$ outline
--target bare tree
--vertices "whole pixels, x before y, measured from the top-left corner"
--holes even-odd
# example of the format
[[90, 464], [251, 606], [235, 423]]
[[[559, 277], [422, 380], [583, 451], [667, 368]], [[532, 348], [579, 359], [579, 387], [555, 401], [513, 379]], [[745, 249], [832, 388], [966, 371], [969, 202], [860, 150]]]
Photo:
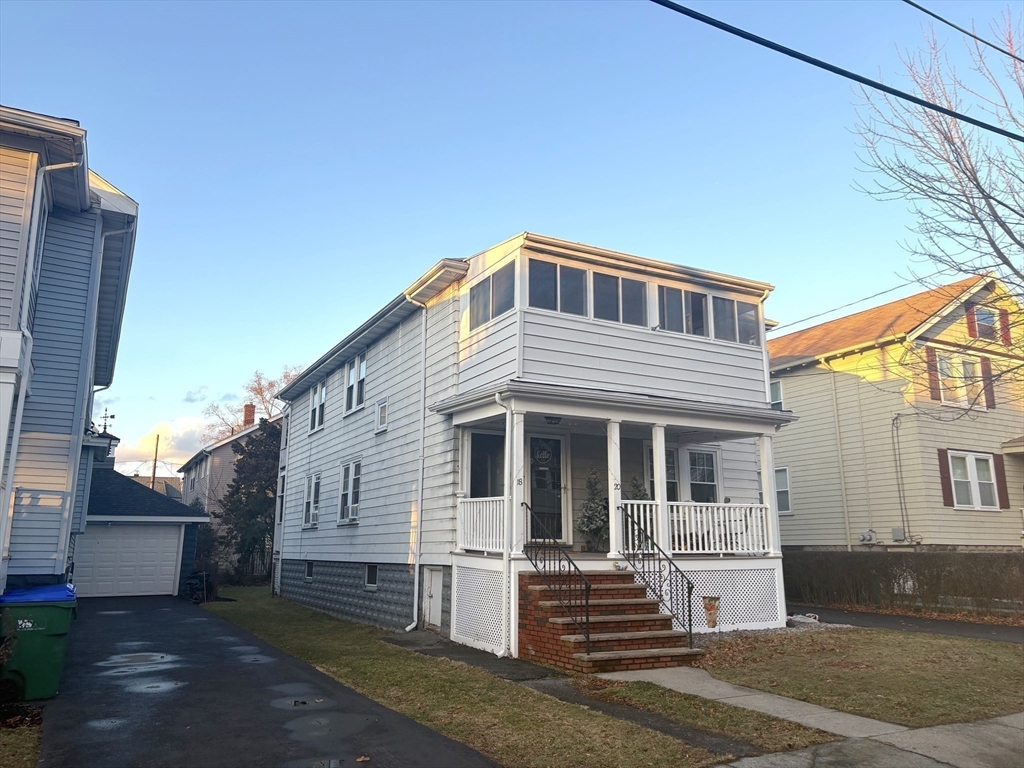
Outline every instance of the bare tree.
[[208, 422], [203, 437], [203, 442], [211, 442], [230, 436], [243, 427], [244, 404], [254, 404], [256, 419], [273, 417], [281, 412], [282, 404], [274, 396], [301, 372], [301, 366], [285, 366], [279, 376], [275, 378], [268, 377], [258, 369], [243, 387], [243, 396], [239, 404], [220, 402], [211, 403], [202, 411]]
[[[984, 318], [996, 317], [996, 336], [978, 332], [973, 316], [967, 321], [972, 331], [963, 345], [984, 356], [999, 346], [986, 385], [972, 367], [936, 371], [936, 364], [919, 345], [906, 345], [901, 362], [920, 386], [935, 386], [936, 372], [944, 389], [955, 387], [968, 394], [972, 404], [980, 404], [995, 381], [1002, 380], [1009, 395], [1019, 401], [1024, 395], [1024, 314], [1019, 310], [1024, 296], [1024, 144], [940, 113], [864, 87], [856, 128], [863, 153], [860, 158], [875, 179], [859, 188], [879, 200], [907, 200], [915, 219], [916, 240], [903, 244], [918, 265], [911, 274], [928, 288], [972, 276], [997, 278], [1013, 299], [997, 292], [983, 292], [974, 300]], [[1008, 10], [1000, 21], [992, 24], [991, 32], [1011, 55], [991, 51], [975, 39], [966, 43], [970, 64], [958, 72], [932, 28], [926, 34], [922, 50], [900, 54], [913, 93], [930, 102], [966, 114], [972, 106], [1006, 129], [1024, 133], [1024, 68], [1020, 20]]]

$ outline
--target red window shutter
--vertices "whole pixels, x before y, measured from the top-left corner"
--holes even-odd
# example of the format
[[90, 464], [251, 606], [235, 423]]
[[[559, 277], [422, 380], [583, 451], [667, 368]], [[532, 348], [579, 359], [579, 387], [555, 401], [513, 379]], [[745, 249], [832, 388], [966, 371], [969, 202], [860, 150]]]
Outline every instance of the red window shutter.
[[925, 349], [928, 379], [929, 391], [931, 399], [936, 401], [941, 400], [940, 385], [936, 351], [931, 347], [926, 347]]
[[999, 323], [1001, 339], [1001, 343], [1006, 346], [1011, 346], [1011, 339], [1009, 317], [1009, 311], [1005, 309], [999, 309]]
[[942, 493], [943, 505], [949, 507], [954, 506], [954, 500], [948, 454], [948, 449], [938, 449], [939, 473]]
[[987, 409], [994, 409], [996, 406], [991, 362], [989, 358], [983, 357], [980, 360], [985, 406]]
[[965, 306], [965, 310], [968, 333], [971, 338], [977, 338], [978, 336], [977, 324], [975, 310], [976, 308], [974, 303], [967, 303]]
[[992, 454], [997, 492], [999, 509], [1010, 509], [1007, 480], [1005, 469], [1004, 458], [1001, 454]]

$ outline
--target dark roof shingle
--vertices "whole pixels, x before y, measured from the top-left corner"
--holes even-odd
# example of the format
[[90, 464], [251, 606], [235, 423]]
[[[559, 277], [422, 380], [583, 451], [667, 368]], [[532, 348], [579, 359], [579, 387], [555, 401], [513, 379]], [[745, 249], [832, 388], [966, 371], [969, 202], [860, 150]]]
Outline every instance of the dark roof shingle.
[[168, 497], [137, 482], [132, 478], [121, 474], [110, 468], [98, 468], [93, 471], [87, 516], [141, 516], [164, 517], [195, 517], [205, 519], [207, 515]]

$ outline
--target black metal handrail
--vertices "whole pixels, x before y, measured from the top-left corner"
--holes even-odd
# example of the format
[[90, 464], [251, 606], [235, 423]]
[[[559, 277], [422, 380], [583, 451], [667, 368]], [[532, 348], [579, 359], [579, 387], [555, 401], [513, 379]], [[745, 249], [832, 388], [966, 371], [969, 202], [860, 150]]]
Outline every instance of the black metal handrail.
[[659, 545], [628, 508], [619, 506], [624, 515], [623, 520], [630, 528], [624, 537], [627, 546], [623, 547], [622, 554], [640, 580], [674, 618], [686, 626], [689, 647], [693, 648], [692, 615], [692, 593], [695, 587], [670, 556]]
[[[525, 501], [521, 505], [529, 512], [531, 535], [524, 544], [524, 554], [540, 575], [545, 579], [546, 585], [554, 595], [585, 640], [586, 653], [590, 654], [590, 597], [592, 584], [569, 554], [565, 546], [559, 543]], [[583, 607], [583, 622], [578, 617], [579, 607]]]

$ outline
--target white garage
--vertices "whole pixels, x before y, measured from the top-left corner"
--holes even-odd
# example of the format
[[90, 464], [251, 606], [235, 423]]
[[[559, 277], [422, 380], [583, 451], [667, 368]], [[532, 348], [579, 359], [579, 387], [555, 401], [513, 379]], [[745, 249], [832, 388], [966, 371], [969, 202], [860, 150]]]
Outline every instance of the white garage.
[[181, 524], [101, 522], [90, 520], [85, 533], [76, 537], [74, 556], [74, 581], [80, 597], [143, 595], [170, 595], [177, 594], [185, 526]]

